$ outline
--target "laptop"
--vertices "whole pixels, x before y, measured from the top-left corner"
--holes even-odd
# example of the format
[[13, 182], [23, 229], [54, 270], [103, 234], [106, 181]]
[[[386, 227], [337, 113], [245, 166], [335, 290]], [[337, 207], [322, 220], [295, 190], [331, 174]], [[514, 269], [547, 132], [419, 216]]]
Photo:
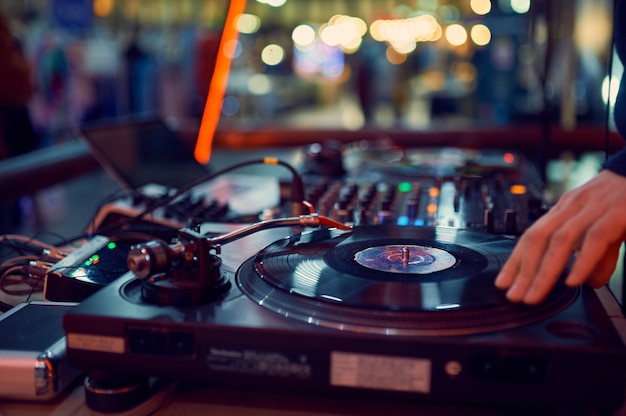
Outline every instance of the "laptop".
[[82, 126], [78, 136], [86, 142], [94, 157], [102, 166], [124, 188], [134, 193], [149, 185], [158, 185], [170, 189], [180, 189], [209, 173], [208, 167], [198, 162], [193, 155], [193, 151], [177, 132], [172, 129], [158, 116], [150, 117], [137, 117], [105, 120]]

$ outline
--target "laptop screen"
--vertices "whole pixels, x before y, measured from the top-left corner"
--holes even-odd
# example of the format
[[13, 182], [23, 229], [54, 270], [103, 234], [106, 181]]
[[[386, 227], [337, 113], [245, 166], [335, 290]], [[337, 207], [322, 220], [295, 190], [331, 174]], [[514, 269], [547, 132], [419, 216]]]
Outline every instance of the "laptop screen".
[[88, 144], [95, 158], [123, 187], [135, 190], [149, 184], [156, 184], [175, 189], [180, 188], [207, 174], [209, 170], [194, 158], [193, 152], [177, 133], [173, 130], [160, 118], [136, 118], [101, 122], [81, 127], [81, 136]]

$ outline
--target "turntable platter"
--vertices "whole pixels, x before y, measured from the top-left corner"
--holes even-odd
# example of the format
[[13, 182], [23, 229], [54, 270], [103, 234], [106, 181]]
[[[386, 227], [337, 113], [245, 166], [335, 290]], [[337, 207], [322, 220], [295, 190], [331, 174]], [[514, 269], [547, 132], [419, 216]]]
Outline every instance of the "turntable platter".
[[442, 227], [423, 227], [419, 228], [364, 226], [349, 232], [325, 229], [304, 232], [271, 244], [243, 264], [236, 274], [237, 283], [245, 294], [260, 305], [283, 315], [324, 327], [361, 332], [416, 335], [456, 335], [505, 329], [540, 320], [566, 307], [576, 298], [578, 291], [560, 284], [543, 305], [535, 307], [511, 304], [493, 284], [495, 276], [514, 246], [514, 240], [490, 234]]

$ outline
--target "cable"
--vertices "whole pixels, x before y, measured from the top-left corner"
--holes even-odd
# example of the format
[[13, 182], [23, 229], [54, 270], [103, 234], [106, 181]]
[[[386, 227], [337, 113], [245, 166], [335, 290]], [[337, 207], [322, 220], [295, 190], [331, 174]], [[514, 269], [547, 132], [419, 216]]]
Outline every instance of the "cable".
[[0, 244], [21, 254], [28, 253], [39, 255], [44, 255], [59, 259], [63, 258], [71, 252], [71, 250], [56, 247], [36, 239], [15, 234], [8, 234], [4, 235], [0, 235]]

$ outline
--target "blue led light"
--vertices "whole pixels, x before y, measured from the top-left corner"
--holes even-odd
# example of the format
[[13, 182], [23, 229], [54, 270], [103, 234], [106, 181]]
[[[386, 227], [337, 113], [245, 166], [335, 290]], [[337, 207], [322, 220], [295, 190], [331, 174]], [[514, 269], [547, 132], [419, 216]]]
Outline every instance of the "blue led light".
[[406, 216], [399, 216], [397, 220], [397, 225], [401, 226], [405, 226], [409, 225], [409, 218]]

